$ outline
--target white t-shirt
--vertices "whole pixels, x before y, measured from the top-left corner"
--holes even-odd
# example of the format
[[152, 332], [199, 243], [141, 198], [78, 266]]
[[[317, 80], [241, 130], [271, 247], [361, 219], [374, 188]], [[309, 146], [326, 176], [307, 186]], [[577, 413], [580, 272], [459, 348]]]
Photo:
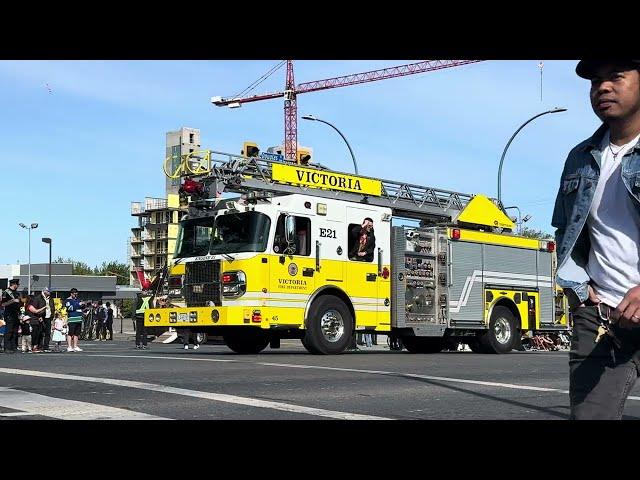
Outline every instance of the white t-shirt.
[[640, 138], [640, 134], [624, 146], [611, 145], [608, 131], [602, 142], [601, 172], [594, 194], [593, 202], [587, 220], [591, 245], [586, 271], [591, 280], [594, 291], [603, 302], [613, 307], [617, 306], [630, 288], [640, 285], [640, 215], [636, 206], [622, 180], [621, 171], [621, 161], [623, 156], [634, 147]]

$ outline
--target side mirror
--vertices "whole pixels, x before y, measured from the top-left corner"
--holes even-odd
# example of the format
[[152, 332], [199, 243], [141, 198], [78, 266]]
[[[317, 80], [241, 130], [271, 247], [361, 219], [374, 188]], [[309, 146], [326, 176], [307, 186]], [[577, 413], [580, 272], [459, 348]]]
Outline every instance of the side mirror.
[[285, 218], [285, 237], [287, 244], [291, 244], [295, 243], [295, 217], [288, 215]]

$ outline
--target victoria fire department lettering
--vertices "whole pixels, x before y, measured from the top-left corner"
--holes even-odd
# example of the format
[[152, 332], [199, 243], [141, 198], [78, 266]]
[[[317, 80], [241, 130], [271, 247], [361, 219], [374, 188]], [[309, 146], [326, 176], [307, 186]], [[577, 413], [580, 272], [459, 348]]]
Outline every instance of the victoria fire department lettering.
[[290, 183], [294, 183], [315, 188], [339, 190], [344, 191], [375, 196], [381, 196], [382, 192], [382, 181], [364, 177], [358, 177], [330, 171], [297, 167], [281, 164], [272, 164], [272, 179], [278, 182]]
[[298, 181], [312, 184], [323, 187], [336, 187], [341, 189], [361, 191], [362, 189], [359, 179], [318, 172], [310, 171], [304, 171], [296, 170]]

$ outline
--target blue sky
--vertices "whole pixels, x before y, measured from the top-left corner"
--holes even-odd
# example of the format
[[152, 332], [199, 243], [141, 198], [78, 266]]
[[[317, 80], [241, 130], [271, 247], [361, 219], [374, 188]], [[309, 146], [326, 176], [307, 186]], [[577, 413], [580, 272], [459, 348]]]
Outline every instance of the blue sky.
[[[277, 99], [247, 104], [237, 110], [212, 106], [210, 96], [233, 96], [258, 79], [280, 61], [0, 61], [0, 119], [2, 182], [0, 197], [3, 206], [0, 263], [28, 263], [28, 236], [17, 224], [37, 222], [40, 227], [32, 232], [32, 263], [48, 261], [48, 247], [39, 240], [45, 235], [53, 238], [53, 255], [79, 259], [93, 266], [109, 260], [127, 261], [127, 246], [134, 220], [130, 215], [130, 201], [141, 201], [146, 196], [164, 196], [164, 176], [162, 172], [166, 132], [183, 126], [201, 129], [202, 147], [238, 154], [245, 140], [256, 141], [262, 149], [282, 143], [284, 133], [283, 100]], [[538, 118], [518, 134], [508, 151], [503, 168], [502, 193], [504, 205], [518, 205], [523, 214], [533, 215], [527, 226], [553, 233], [550, 220], [562, 166], [570, 149], [593, 132], [599, 124], [588, 103], [589, 83], [573, 73], [577, 61], [545, 61], [541, 102], [538, 60], [495, 60], [394, 79], [300, 95], [298, 99], [298, 115], [311, 114], [335, 124], [349, 140], [357, 159], [360, 174], [464, 192], [497, 196], [497, 169], [504, 146], [517, 127], [534, 115], [559, 105], [569, 111]], [[298, 142], [314, 148], [314, 160], [336, 170], [351, 172], [354, 166], [342, 138], [328, 126], [298, 119]], [[417, 60], [339, 61], [296, 60], [295, 65], [296, 83], [415, 62]], [[282, 91], [286, 72], [283, 67], [256, 88], [253, 93]]]

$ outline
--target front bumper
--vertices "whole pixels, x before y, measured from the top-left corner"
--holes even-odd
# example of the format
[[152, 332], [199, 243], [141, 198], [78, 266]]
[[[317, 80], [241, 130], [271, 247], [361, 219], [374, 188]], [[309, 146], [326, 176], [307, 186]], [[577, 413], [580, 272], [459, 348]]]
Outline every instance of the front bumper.
[[[176, 328], [248, 326], [269, 328], [269, 320], [271, 316], [268, 308], [262, 307], [253, 308], [241, 306], [223, 306], [221, 307], [204, 307], [160, 308], [149, 309], [145, 310], [144, 322], [146, 327], [172, 327]], [[254, 313], [259, 310], [259, 317]]]

